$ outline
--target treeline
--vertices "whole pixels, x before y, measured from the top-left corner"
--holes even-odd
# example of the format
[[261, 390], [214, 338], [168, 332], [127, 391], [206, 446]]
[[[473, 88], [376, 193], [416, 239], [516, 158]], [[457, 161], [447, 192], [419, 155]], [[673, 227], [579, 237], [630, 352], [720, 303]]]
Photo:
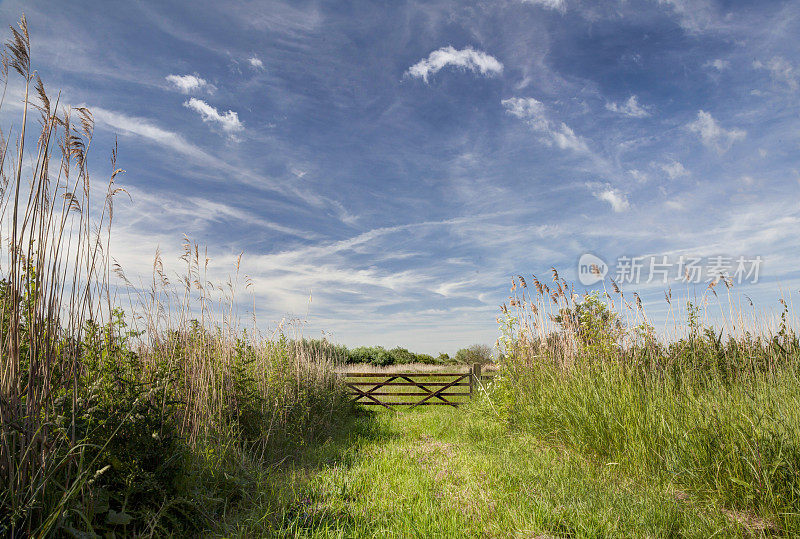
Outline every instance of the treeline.
[[364, 346], [353, 348], [349, 348], [344, 345], [333, 345], [326, 340], [316, 339], [302, 339], [303, 348], [324, 351], [327, 357], [332, 357], [336, 363], [345, 364], [367, 364], [375, 366], [384, 366], [414, 364], [441, 365], [471, 364], [476, 363], [486, 364], [492, 361], [492, 349], [485, 345], [476, 345], [460, 349], [452, 356], [446, 353], [440, 353], [435, 357], [431, 355], [412, 352], [402, 347], [387, 349], [381, 346]]

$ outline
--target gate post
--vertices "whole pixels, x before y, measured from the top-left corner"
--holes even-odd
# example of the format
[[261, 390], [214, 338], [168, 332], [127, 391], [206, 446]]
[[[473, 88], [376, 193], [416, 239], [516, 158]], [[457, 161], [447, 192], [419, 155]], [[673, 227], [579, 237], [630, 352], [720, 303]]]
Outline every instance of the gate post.
[[470, 380], [470, 396], [472, 397], [475, 386], [476, 387], [475, 383], [480, 384], [481, 378], [481, 364], [477, 363], [472, 365]]

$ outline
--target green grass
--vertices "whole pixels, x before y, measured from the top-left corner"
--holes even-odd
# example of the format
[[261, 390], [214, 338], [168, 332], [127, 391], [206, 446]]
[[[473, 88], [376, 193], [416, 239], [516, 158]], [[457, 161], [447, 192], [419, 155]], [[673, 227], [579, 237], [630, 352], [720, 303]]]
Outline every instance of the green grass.
[[666, 536], [708, 537], [714, 534], [742, 535], [747, 530], [717, 506], [680, 491], [672, 483], [627, 473], [619, 464], [593, 458], [526, 433], [512, 432], [493, 413], [490, 403], [484, 403], [455, 410], [447, 407], [432, 407], [405, 412], [378, 411], [357, 420], [354, 430], [327, 444], [308, 451], [306, 460], [264, 479], [269, 486], [260, 503], [229, 520], [222, 534], [229, 536], [369, 537], [521, 537], [554, 536], [565, 537]]
[[[789, 322], [794, 319], [787, 302], [781, 299], [779, 317], [772, 321], [751, 317], [752, 313], [737, 311], [738, 302], [731, 296], [727, 304], [712, 305], [713, 281], [706, 290], [706, 298], [685, 303], [685, 324], [676, 316], [672, 333], [681, 337], [664, 342], [655, 335], [637, 295], [628, 303], [614, 282], [614, 295], [591, 293], [581, 297], [564, 292], [569, 286], [553, 272], [558, 291], [550, 295], [540, 281], [532, 280], [536, 290], [528, 289], [523, 279], [502, 319], [500, 388], [496, 407], [515, 431], [527, 433], [599, 461], [611, 461], [629, 476], [668, 483], [744, 524], [751, 533], [800, 534], [800, 362], [800, 340]], [[722, 327], [711, 326], [710, 308], [726, 309]], [[674, 301], [667, 293], [664, 298], [671, 306]]]
[[626, 469], [671, 481], [696, 494], [729, 507], [755, 514], [775, 528], [793, 532], [798, 530], [800, 439], [800, 385], [795, 374], [763, 375], [727, 384], [713, 381], [680, 385], [656, 380], [638, 379], [622, 370], [608, 367], [599, 372], [579, 370], [566, 374], [542, 367], [525, 382], [517, 381], [513, 403], [507, 414], [519, 429], [599, 458], [617, 461]]

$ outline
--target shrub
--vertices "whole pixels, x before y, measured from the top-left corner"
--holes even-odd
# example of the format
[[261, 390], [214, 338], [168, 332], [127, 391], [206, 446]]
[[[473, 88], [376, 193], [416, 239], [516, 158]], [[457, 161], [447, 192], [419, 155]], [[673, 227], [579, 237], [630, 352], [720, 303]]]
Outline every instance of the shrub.
[[454, 358], [456, 363], [471, 365], [477, 363], [482, 364], [486, 364], [493, 361], [492, 348], [486, 345], [480, 345], [476, 344], [469, 347], [458, 350]]

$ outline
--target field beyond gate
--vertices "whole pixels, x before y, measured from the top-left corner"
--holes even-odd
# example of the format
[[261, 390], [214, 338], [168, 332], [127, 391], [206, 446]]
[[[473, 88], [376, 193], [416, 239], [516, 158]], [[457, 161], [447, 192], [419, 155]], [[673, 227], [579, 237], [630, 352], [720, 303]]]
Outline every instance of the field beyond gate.
[[371, 406], [383, 406], [389, 408], [393, 406], [407, 406], [446, 405], [455, 407], [467, 401], [475, 392], [478, 381], [482, 380], [480, 365], [474, 365], [468, 372], [381, 373], [373, 372], [351, 372], [342, 374], [355, 403]]

